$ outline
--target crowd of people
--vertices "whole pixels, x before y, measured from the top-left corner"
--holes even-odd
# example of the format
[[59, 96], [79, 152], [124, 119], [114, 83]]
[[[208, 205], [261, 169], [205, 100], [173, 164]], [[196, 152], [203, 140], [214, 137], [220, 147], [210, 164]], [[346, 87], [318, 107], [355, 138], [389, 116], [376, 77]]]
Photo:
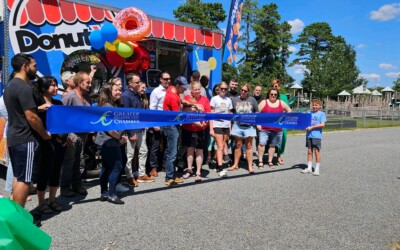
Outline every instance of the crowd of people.
[[[42, 76], [33, 83], [36, 78], [37, 65], [32, 55], [18, 54], [13, 57], [11, 64], [14, 71], [4, 93], [4, 102], [8, 116], [7, 138], [10, 158], [8, 171], [13, 171], [13, 179], [7, 178], [8, 190], [12, 181], [12, 199], [24, 207], [32, 183], [36, 183], [38, 202], [37, 211], [44, 214], [62, 211], [63, 207], [57, 203], [56, 196], [59, 187], [61, 196], [68, 197], [79, 195], [86, 195], [87, 191], [82, 184], [82, 154], [86, 144], [92, 136], [101, 158], [100, 183], [100, 201], [107, 201], [114, 204], [125, 204], [117, 195], [117, 185], [124, 179], [120, 176], [125, 175], [127, 184], [137, 186], [141, 183], [150, 183], [155, 181], [160, 171], [166, 171], [164, 184], [170, 187], [176, 187], [187, 179], [193, 177], [195, 182], [202, 182], [201, 166], [205, 163], [216, 170], [219, 176], [223, 178], [228, 176], [228, 172], [238, 170], [240, 161], [245, 160], [249, 174], [254, 174], [255, 166], [262, 170], [266, 166], [273, 168], [278, 164], [284, 164], [283, 158], [285, 133], [283, 129], [265, 126], [256, 126], [235, 121], [224, 120], [204, 121], [190, 124], [127, 130], [99, 132], [95, 135], [85, 133], [49, 134], [46, 129], [46, 112], [51, 105], [92, 106], [92, 100], [90, 96], [92, 74], [84, 72], [64, 72], [61, 78], [66, 87], [61, 101], [54, 99], [58, 90], [58, 82], [53, 76]], [[193, 71], [189, 83], [185, 77], [180, 76], [173, 80], [168, 72], [160, 73], [160, 85], [152, 91], [149, 100], [146, 95], [146, 83], [142, 82], [139, 75], [132, 73], [127, 74], [126, 81], [127, 89], [123, 90], [122, 78], [113, 77], [101, 88], [97, 102], [98, 106], [172, 111], [216, 113], [220, 114], [279, 113], [292, 111], [287, 102], [286, 96], [280, 93], [281, 84], [279, 80], [274, 80], [269, 87], [265, 99], [262, 94], [262, 86], [255, 86], [254, 91], [249, 83], [238, 84], [235, 78], [228, 83], [222, 82], [215, 86], [212, 91], [208, 87], [208, 76], [200, 76], [199, 71]], [[311, 173], [313, 152], [317, 163], [314, 174], [319, 176], [322, 129], [326, 121], [325, 114], [321, 111], [321, 101], [313, 100], [312, 125], [307, 128], [308, 168], [301, 173]], [[258, 152], [258, 165], [253, 165], [253, 152]], [[268, 153], [267, 161], [264, 165], [265, 146]], [[257, 149], [252, 148], [254, 138]], [[231, 151], [233, 159], [229, 158], [229, 147]], [[45, 200], [46, 189], [50, 196]], [[0, 101], [0, 111], [4, 109]], [[274, 162], [274, 153], [278, 156]]]

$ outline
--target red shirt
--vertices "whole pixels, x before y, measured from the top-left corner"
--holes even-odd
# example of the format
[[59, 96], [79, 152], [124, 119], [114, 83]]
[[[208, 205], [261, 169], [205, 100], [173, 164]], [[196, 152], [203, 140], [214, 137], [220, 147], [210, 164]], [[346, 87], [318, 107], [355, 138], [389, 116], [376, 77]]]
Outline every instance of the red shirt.
[[[211, 111], [209, 100], [204, 96], [199, 96], [201, 97], [197, 100], [195, 100], [195, 103], [198, 104], [202, 105], [204, 108], [204, 113], [210, 113]], [[201, 131], [207, 128], [208, 126], [208, 122], [206, 122], [206, 126], [202, 126], [202, 127], [195, 125], [194, 123], [190, 124], [186, 124], [182, 125], [183, 128], [187, 130], [192, 132]], [[191, 95], [187, 95], [183, 98], [186, 100], [190, 102], [192, 102], [192, 97]]]
[[[284, 111], [280, 100], [277, 100], [279, 103], [278, 107], [270, 107], [267, 100], [265, 100], [266, 104], [261, 113], [283, 113]], [[283, 130], [280, 128], [271, 127], [267, 126], [262, 126], [262, 130], [265, 130], [275, 132], [279, 132]]]
[[181, 107], [180, 104], [181, 102], [180, 97], [177, 93], [173, 93], [171, 89], [175, 87], [173, 86], [169, 86], [167, 90], [164, 98], [163, 109], [164, 110], [169, 111], [173, 111], [177, 112], [181, 111]]

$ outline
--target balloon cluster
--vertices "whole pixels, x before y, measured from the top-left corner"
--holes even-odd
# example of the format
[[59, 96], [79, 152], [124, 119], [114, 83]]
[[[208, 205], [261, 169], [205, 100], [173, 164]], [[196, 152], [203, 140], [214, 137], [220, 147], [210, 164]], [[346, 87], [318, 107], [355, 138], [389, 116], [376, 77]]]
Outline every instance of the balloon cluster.
[[99, 50], [105, 47], [107, 51], [106, 53], [106, 57], [109, 63], [113, 66], [119, 67], [125, 63], [125, 58], [128, 58], [132, 56], [134, 52], [134, 47], [135, 45], [131, 42], [122, 42], [118, 39], [118, 30], [113, 24], [109, 23], [105, 23], [101, 28], [101, 30], [96, 30], [91, 32], [89, 38], [92, 48]]

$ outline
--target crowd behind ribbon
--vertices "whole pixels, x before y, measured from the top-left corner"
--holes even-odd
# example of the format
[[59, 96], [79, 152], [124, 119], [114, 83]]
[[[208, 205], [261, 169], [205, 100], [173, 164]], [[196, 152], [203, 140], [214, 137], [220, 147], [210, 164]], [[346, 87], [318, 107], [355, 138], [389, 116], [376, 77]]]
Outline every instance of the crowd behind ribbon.
[[[83, 133], [55, 134], [50, 135], [46, 130], [46, 110], [53, 105], [92, 106], [92, 100], [90, 96], [92, 78], [97, 68], [92, 67], [90, 72], [64, 72], [61, 77], [65, 90], [61, 101], [54, 99], [58, 90], [58, 82], [53, 76], [44, 76], [35, 81], [37, 68], [34, 57], [23, 54], [16, 54], [12, 60], [13, 72], [0, 103], [0, 110], [3, 116], [8, 115], [7, 139], [10, 157], [6, 185], [6, 190], [11, 192], [11, 198], [24, 207], [33, 182], [36, 186], [39, 204], [35, 210], [43, 214], [63, 211], [63, 207], [56, 201], [56, 194], [60, 187], [60, 196], [69, 197], [88, 194], [82, 183], [82, 179], [86, 169], [83, 158], [88, 145], [92, 142], [101, 159], [100, 180], [100, 201], [107, 201], [114, 204], [125, 204], [117, 195], [117, 187], [123, 182], [136, 187], [140, 184], [155, 182], [160, 171], [165, 171], [164, 185], [175, 187], [192, 177], [196, 183], [202, 181], [202, 165], [206, 164], [215, 170], [220, 178], [228, 177], [228, 172], [238, 170], [240, 160], [246, 161], [248, 174], [253, 174], [256, 167], [260, 170], [267, 166], [271, 168], [284, 164], [283, 156], [286, 140], [286, 130], [277, 127], [257, 126], [225, 120], [204, 121], [190, 124], [119, 131], [107, 131], [94, 134]], [[217, 113], [222, 114], [272, 113], [291, 112], [286, 95], [280, 92], [281, 84], [279, 80], [273, 80], [264, 98], [262, 94], [262, 86], [255, 86], [254, 91], [249, 83], [238, 84], [237, 79], [231, 79], [229, 83], [221, 82], [211, 90], [208, 87], [208, 77], [194, 70], [189, 82], [182, 75], [173, 80], [168, 72], [160, 73], [159, 86], [152, 91], [149, 100], [146, 94], [146, 83], [142, 82], [139, 75], [131, 73], [126, 75], [126, 87], [124, 91], [122, 81], [119, 77], [112, 77], [101, 89], [97, 101], [98, 106], [174, 111]], [[312, 157], [314, 151], [316, 158], [314, 175], [319, 176], [320, 156], [322, 129], [326, 121], [325, 113], [321, 112], [321, 101], [313, 100], [312, 126], [307, 128], [308, 168], [301, 172], [312, 173]], [[258, 151], [258, 163], [253, 165], [253, 151]], [[266, 164], [263, 157], [266, 150], [268, 154]], [[49, 195], [48, 200], [44, 198], [48, 187]], [[257, 149], [252, 148], [254, 138]], [[230, 148], [232, 157], [228, 153]]]

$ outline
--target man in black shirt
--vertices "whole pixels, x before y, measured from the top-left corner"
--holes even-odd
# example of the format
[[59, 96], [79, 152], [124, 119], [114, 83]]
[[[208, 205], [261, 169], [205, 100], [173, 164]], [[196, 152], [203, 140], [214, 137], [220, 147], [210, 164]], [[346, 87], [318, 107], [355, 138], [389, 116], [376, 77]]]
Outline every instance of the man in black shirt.
[[45, 129], [41, 120], [37, 113], [37, 106], [35, 102], [32, 87], [28, 81], [35, 79], [37, 70], [35, 60], [32, 56], [19, 53], [12, 58], [11, 64], [14, 71], [14, 78], [10, 80], [4, 92], [4, 99], [8, 114], [9, 119], [8, 124], [7, 140], [9, 153], [16, 181], [13, 187], [13, 200], [17, 203], [24, 207], [27, 198], [29, 194], [30, 183], [36, 181], [36, 175], [40, 150], [38, 141], [40, 137], [45, 140], [49, 140], [51, 136]]
[[237, 96], [239, 96], [239, 92], [237, 90], [238, 85], [238, 81], [234, 78], [232, 78], [229, 83], [229, 90], [226, 92], [225, 96], [230, 97], [231, 99]]

